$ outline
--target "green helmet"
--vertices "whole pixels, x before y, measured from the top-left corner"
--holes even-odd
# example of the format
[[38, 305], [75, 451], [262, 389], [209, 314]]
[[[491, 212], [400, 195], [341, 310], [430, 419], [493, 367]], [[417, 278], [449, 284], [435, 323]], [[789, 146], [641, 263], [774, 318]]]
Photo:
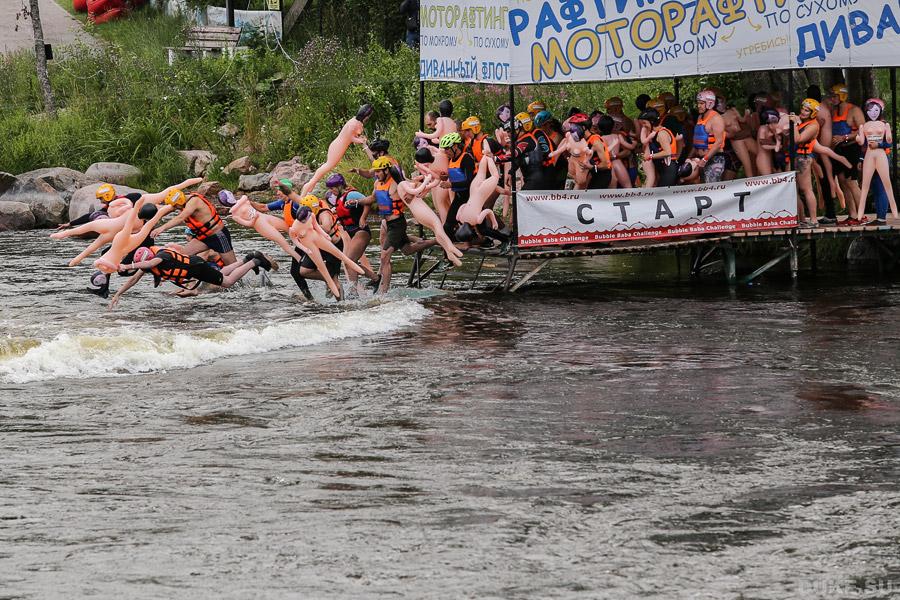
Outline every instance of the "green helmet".
[[454, 132], [453, 133], [449, 133], [441, 137], [439, 143], [439, 148], [444, 149], [449, 148], [456, 144], [460, 144], [464, 142], [461, 137], [458, 133]]

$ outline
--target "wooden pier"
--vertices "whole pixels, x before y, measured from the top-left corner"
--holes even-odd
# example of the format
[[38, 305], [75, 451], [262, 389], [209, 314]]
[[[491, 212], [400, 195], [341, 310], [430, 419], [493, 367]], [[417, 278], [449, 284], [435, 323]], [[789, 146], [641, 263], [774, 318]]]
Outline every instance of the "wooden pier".
[[[796, 280], [800, 269], [800, 251], [803, 246], [808, 247], [812, 271], [817, 269], [817, 245], [818, 240], [839, 239], [870, 238], [878, 250], [880, 270], [889, 268], [898, 262], [898, 256], [886, 241], [900, 238], [900, 220], [883, 225], [841, 226], [837, 225], [722, 234], [665, 240], [616, 242], [606, 245], [585, 245], [524, 248], [512, 246], [505, 254], [493, 249], [470, 249], [465, 252], [480, 261], [468, 289], [473, 289], [482, 271], [486, 259], [490, 257], [507, 261], [504, 280], [497, 288], [505, 292], [515, 292], [532, 279], [548, 264], [556, 259], [633, 254], [676, 254], [680, 272], [681, 266], [680, 256], [690, 256], [690, 274], [695, 277], [711, 266], [722, 264], [726, 283], [731, 286], [749, 283], [782, 262], [788, 261], [791, 275]], [[764, 244], [779, 244], [780, 249], [775, 256], [751, 272], [739, 277], [737, 270], [736, 252], [739, 245]], [[439, 268], [438, 261], [427, 268], [418, 257], [409, 276], [409, 285], [417, 287]], [[516, 272], [521, 263], [528, 268], [522, 273]], [[440, 284], [442, 288], [447, 275], [445, 271]]]

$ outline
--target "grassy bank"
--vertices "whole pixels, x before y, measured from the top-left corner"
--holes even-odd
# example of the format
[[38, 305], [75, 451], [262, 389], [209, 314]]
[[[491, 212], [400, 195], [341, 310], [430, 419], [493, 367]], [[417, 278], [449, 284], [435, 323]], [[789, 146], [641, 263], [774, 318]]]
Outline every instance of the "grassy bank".
[[[323, 159], [336, 131], [365, 101], [373, 104], [376, 110], [368, 128], [369, 137], [381, 136], [391, 140], [398, 158], [409, 159], [413, 133], [418, 127], [418, 54], [403, 46], [390, 51], [374, 40], [361, 47], [351, 47], [331, 38], [314, 38], [304, 43], [287, 41], [283, 47], [260, 40], [251, 51], [237, 59], [180, 60], [171, 68], [166, 62], [165, 47], [182, 45], [185, 22], [144, 9], [122, 21], [89, 28], [103, 43], [101, 48], [75, 47], [58, 51], [49, 68], [60, 111], [54, 120], [41, 114], [42, 104], [31, 55], [24, 53], [2, 59], [0, 74], [6, 89], [0, 121], [0, 170], [18, 173], [45, 166], [65, 166], [82, 170], [97, 161], [121, 161], [139, 166], [145, 174], [136, 184], [155, 190], [187, 175], [176, 150], [207, 149], [220, 156], [211, 176], [233, 184], [217, 170], [234, 158], [248, 153], [260, 169], [298, 154], [313, 167]], [[671, 89], [671, 80], [568, 86], [523, 86], [517, 89], [518, 103], [540, 98], [558, 115], [574, 105], [590, 111], [612, 95], [622, 96], [629, 107], [640, 92], [654, 94]], [[426, 105], [429, 109], [444, 97], [453, 99], [458, 119], [474, 113], [491, 125], [496, 107], [508, 98], [506, 87], [431, 83], [427, 85]], [[702, 84], [713, 83], [727, 90], [739, 85], [736, 77], [718, 77], [711, 81], [694, 80], [683, 85], [683, 97], [690, 97]], [[216, 131], [223, 123], [232, 123], [240, 129], [237, 139], [223, 139]], [[365, 163], [363, 151], [355, 147], [348, 153], [345, 168]]]

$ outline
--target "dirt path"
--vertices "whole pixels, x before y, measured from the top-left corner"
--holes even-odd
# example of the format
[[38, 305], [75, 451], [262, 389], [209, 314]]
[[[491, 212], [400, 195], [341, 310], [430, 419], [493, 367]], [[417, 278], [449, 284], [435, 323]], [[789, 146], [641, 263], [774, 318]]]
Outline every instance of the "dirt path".
[[[54, 46], [60, 46], [72, 44], [80, 37], [89, 42], [93, 41], [92, 37], [86, 33], [81, 23], [74, 18], [53, 0], [40, 0], [39, 4], [45, 40]], [[22, 11], [22, 0], [0, 0], [0, 53], [10, 53], [26, 49], [31, 50], [34, 46], [31, 20], [25, 20], [20, 15], [17, 20], [16, 15]]]

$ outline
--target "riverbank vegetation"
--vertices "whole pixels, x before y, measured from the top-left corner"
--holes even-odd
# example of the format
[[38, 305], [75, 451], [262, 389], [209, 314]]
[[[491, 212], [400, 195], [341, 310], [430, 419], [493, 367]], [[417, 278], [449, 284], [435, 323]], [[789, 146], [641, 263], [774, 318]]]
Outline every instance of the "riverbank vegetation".
[[[139, 167], [145, 175], [133, 184], [154, 189], [184, 178], [187, 170], [176, 151], [194, 149], [210, 150], [218, 157], [210, 176], [227, 184], [235, 182], [221, 174], [221, 166], [246, 153], [260, 169], [297, 155], [313, 167], [321, 161], [337, 129], [366, 101], [376, 106], [368, 131], [369, 137], [385, 137], [393, 143], [392, 153], [405, 158], [419, 123], [418, 53], [398, 43], [385, 47], [390, 27], [380, 26], [361, 38], [358, 25], [365, 22], [363, 12], [348, 17], [354, 33], [335, 36], [341, 24], [329, 9], [322, 15], [326, 36], [316, 34], [316, 11], [304, 16], [294, 35], [282, 44], [258, 36], [237, 59], [178, 60], [172, 67], [167, 64], [165, 47], [182, 45], [187, 22], [144, 9], [123, 20], [87, 28], [100, 42], [58, 50], [49, 70], [60, 110], [56, 119], [42, 114], [42, 101], [35, 74], [33, 56], [26, 52], [2, 58], [0, 73], [6, 91], [0, 116], [0, 170], [18, 173], [45, 166], [65, 166], [81, 170], [98, 161], [126, 162]], [[521, 103], [540, 98], [557, 114], [575, 105], [587, 111], [602, 105], [604, 98], [620, 95], [629, 107], [640, 92], [655, 94], [671, 90], [671, 80], [568, 86], [520, 86], [516, 93]], [[497, 105], [508, 100], [507, 87], [429, 83], [426, 87], [426, 110], [434, 107], [441, 98], [453, 99], [456, 118], [479, 115], [490, 128]], [[739, 99], [745, 96], [737, 74], [684, 81], [682, 97], [690, 97], [703, 85], [717, 85]], [[358, 147], [347, 154], [348, 167], [362, 165], [366, 158]], [[221, 136], [218, 129], [227, 122], [237, 127], [237, 136]]]

